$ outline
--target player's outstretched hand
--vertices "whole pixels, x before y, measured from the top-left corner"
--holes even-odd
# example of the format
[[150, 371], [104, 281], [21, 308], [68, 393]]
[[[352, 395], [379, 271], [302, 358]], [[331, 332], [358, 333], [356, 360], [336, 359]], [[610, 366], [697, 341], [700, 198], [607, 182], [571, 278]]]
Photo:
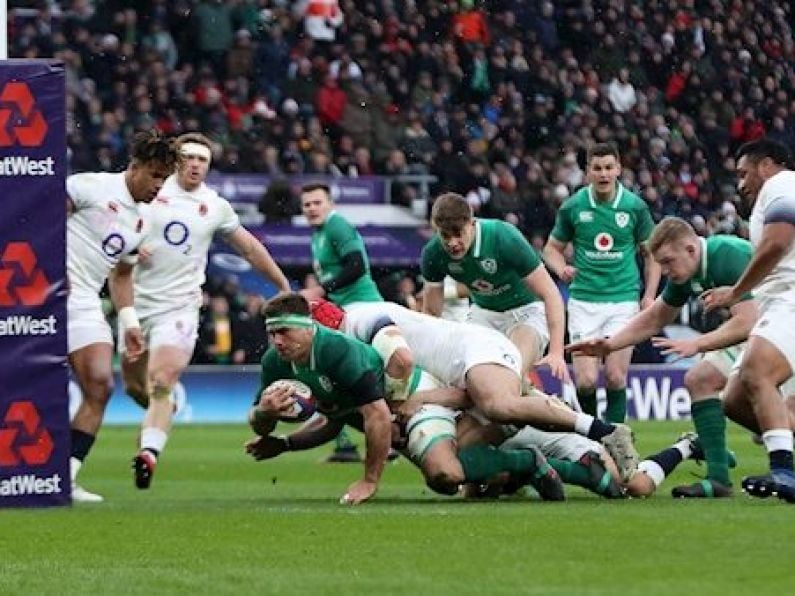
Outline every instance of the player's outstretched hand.
[[377, 492], [377, 484], [366, 480], [359, 480], [351, 485], [345, 494], [340, 498], [340, 504], [351, 505], [357, 505], [371, 498]]
[[696, 341], [691, 339], [687, 340], [676, 340], [664, 337], [654, 337], [650, 340], [654, 346], [659, 349], [664, 356], [674, 355], [678, 359], [691, 357], [700, 352]]
[[607, 338], [596, 338], [573, 343], [564, 347], [565, 351], [570, 353], [575, 356], [580, 356], [603, 357], [612, 352]]
[[310, 288], [306, 288], [299, 291], [300, 294], [309, 302], [325, 297], [325, 292], [323, 288], [319, 286]]
[[549, 354], [537, 363], [537, 366], [546, 364], [550, 369], [551, 374], [560, 381], [566, 382], [570, 381], [570, 378], [567, 366], [564, 358], [562, 355], [554, 354]]
[[734, 296], [733, 288], [729, 286], [724, 286], [707, 290], [700, 295], [700, 298], [704, 305], [706, 312], [710, 312], [721, 307], [728, 307], [734, 304], [737, 300]]
[[124, 330], [124, 338], [126, 354], [126, 359], [130, 362], [135, 362], [142, 354], [144, 350], [144, 341], [141, 329], [140, 327], [131, 327]]
[[246, 453], [258, 461], [274, 458], [286, 451], [286, 442], [281, 438], [269, 435], [265, 436], [256, 436], [248, 440], [244, 445]]

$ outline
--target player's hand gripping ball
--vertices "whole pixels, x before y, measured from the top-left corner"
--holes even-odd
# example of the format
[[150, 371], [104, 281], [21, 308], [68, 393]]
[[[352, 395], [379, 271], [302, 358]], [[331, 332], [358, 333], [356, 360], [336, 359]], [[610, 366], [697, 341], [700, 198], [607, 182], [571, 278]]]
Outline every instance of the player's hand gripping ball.
[[316, 411], [316, 404], [310, 388], [305, 384], [300, 381], [292, 379], [281, 379], [272, 383], [266, 388], [264, 393], [270, 393], [278, 388], [289, 387], [292, 391], [292, 404], [280, 411], [279, 419], [288, 422], [300, 422], [308, 420]]

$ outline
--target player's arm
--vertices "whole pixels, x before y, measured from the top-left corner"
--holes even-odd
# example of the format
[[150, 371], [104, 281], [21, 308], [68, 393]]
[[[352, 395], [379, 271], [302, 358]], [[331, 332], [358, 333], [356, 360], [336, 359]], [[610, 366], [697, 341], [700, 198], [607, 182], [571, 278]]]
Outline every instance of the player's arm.
[[239, 226], [232, 232], [226, 236], [227, 242], [258, 271], [275, 284], [279, 291], [286, 292], [291, 291], [289, 281], [263, 244], [243, 226]]
[[431, 315], [437, 317], [441, 316], [444, 306], [445, 292], [443, 282], [425, 282], [423, 290], [423, 312]]
[[340, 421], [331, 420], [324, 416], [318, 415], [307, 421], [297, 430], [286, 436], [275, 436], [268, 434], [272, 431], [273, 427], [265, 434], [258, 432], [258, 435], [245, 443], [245, 452], [258, 461], [274, 458], [287, 451], [301, 451], [311, 449], [327, 443], [334, 439], [339, 434], [344, 424]]
[[656, 338], [652, 341], [656, 347], [660, 348], [664, 355], [672, 354], [682, 358], [690, 357], [698, 353], [702, 353], [720, 349], [735, 345], [746, 340], [756, 322], [758, 315], [758, 308], [754, 300], [748, 299], [734, 305], [731, 309], [731, 317], [716, 329], [693, 339], [679, 340], [674, 340], [666, 338]]
[[565, 283], [570, 283], [576, 274], [576, 269], [566, 263], [565, 252], [568, 243], [559, 241], [550, 235], [543, 250], [543, 259], [547, 266], [559, 279]]
[[133, 271], [134, 267], [131, 263], [122, 260], [109, 272], [108, 283], [111, 299], [118, 314], [118, 318], [124, 331], [125, 357], [131, 362], [135, 361], [142, 353], [144, 349], [144, 343], [139, 321], [133, 305], [134, 297]]
[[545, 306], [545, 314], [550, 336], [549, 350], [546, 359], [556, 377], [561, 378], [565, 376], [566, 368], [564, 358], [564, 337], [565, 325], [564, 304], [560, 292], [543, 264], [539, 264], [537, 268], [523, 279], [528, 288], [542, 300]]
[[680, 308], [666, 303], [662, 297], [658, 297], [650, 307], [640, 312], [631, 319], [624, 328], [611, 337], [588, 340], [568, 345], [566, 349], [574, 354], [581, 354], [591, 356], [602, 356], [629, 346], [633, 346], [651, 337], [665, 326], [673, 321], [679, 312]]
[[407, 421], [413, 416], [422, 405], [428, 404], [439, 405], [454, 410], [464, 410], [472, 407], [473, 403], [468, 396], [465, 390], [455, 387], [440, 387], [440, 388], [421, 390], [414, 393], [404, 402], [399, 406], [398, 411], [401, 417]]
[[792, 216], [792, 221], [770, 220], [768, 215], [765, 223], [761, 240], [751, 261], [748, 265], [740, 278], [733, 286], [717, 288], [706, 291], [702, 296], [707, 312], [722, 306], [728, 306], [738, 301], [744, 295], [751, 291], [762, 282], [790, 249], [795, 238], [795, 211]]
[[654, 303], [658, 288], [661, 276], [661, 267], [654, 258], [645, 241], [638, 246], [644, 261], [644, 294], [641, 299], [641, 310], [646, 309]]

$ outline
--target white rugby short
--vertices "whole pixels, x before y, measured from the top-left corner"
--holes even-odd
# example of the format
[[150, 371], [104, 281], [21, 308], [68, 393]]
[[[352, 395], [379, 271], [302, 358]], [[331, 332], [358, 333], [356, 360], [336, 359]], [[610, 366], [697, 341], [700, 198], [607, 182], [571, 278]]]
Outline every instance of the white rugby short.
[[[171, 346], [176, 347], [188, 354], [192, 354], [198, 337], [198, 324], [199, 312], [194, 306], [159, 314], [141, 319], [141, 327], [144, 338], [146, 349], [151, 351], [160, 346]], [[126, 350], [123, 339], [124, 330], [119, 322], [118, 330], [119, 334], [118, 352], [123, 354]]]
[[537, 354], [543, 355], [549, 342], [549, 335], [544, 302], [538, 301], [502, 312], [485, 309], [474, 304], [470, 306], [466, 322], [494, 329], [507, 336], [515, 327], [526, 326], [533, 330], [538, 337]]
[[67, 333], [68, 353], [72, 353], [90, 344], [101, 343], [113, 344], [112, 331], [103, 313], [101, 301], [98, 295], [93, 293], [80, 291], [72, 288], [67, 298]]
[[521, 376], [521, 355], [517, 347], [506, 337], [492, 330], [480, 328], [474, 325], [465, 325], [465, 329], [456, 339], [456, 345], [451, 347], [450, 352], [436, 355], [444, 362], [444, 366], [450, 373], [442, 379], [451, 385], [461, 388], [466, 388], [466, 375], [468, 371], [476, 366], [484, 364], [495, 364], [507, 367], [519, 377]]
[[570, 298], [567, 305], [568, 321], [568, 329], [571, 342], [608, 337], [614, 334], [625, 326], [632, 317], [639, 312], [639, 302], [587, 302]]
[[759, 317], [750, 335], [763, 338], [775, 346], [778, 350], [787, 360], [792, 372], [795, 376], [795, 298], [790, 295], [784, 295], [780, 297], [766, 298], [759, 301]]

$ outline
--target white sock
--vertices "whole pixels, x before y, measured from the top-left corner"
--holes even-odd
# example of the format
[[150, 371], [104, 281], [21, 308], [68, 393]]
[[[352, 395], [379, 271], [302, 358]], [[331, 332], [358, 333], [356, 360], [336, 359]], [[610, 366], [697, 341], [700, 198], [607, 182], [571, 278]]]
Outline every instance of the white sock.
[[592, 425], [594, 421], [594, 417], [588, 414], [580, 413], [576, 413], [575, 416], [576, 416], [575, 421], [574, 430], [579, 434], [587, 437]]
[[762, 438], [766, 449], [768, 453], [775, 451], [786, 451], [793, 452], [793, 432], [788, 429], [773, 429], [763, 433]]
[[678, 450], [682, 455], [683, 460], [687, 460], [692, 454], [692, 444], [688, 439], [684, 439], [671, 446]]
[[83, 462], [75, 457], [70, 457], [70, 469], [71, 483], [75, 484], [78, 473], [83, 463]]
[[162, 452], [166, 444], [168, 436], [166, 432], [156, 427], [146, 427], [141, 430], [140, 445], [141, 449], [146, 449], [155, 450], [158, 454]]
[[659, 487], [665, 479], [666, 475], [662, 467], [656, 462], [652, 460], [642, 460], [638, 466], [638, 471], [646, 474], [652, 481], [656, 487]]

